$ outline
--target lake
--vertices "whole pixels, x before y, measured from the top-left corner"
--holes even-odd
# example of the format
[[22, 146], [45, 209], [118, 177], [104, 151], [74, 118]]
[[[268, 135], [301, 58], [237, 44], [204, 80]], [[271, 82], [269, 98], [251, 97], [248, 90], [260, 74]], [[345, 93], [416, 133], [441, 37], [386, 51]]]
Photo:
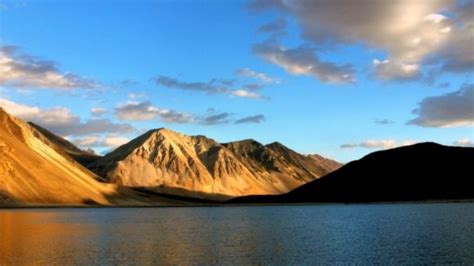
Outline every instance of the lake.
[[100, 264], [164, 265], [175, 264], [207, 265], [212, 264], [326, 264], [330, 263], [389, 264], [474, 263], [474, 203], [430, 203], [426, 204], [311, 205], [216, 207], [61, 209], [28, 209], [0, 210], [0, 265], [56, 264], [61, 265], [77, 264], [81, 265]]

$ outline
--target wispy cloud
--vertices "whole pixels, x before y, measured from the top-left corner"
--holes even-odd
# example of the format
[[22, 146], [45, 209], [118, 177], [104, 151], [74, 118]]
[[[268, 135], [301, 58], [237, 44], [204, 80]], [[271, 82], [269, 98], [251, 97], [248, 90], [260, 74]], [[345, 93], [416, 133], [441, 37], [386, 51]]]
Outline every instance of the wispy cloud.
[[210, 94], [225, 94], [243, 98], [260, 99], [265, 98], [261, 94], [243, 89], [236, 89], [229, 87], [228, 82], [224, 82], [219, 80], [213, 80], [206, 82], [188, 82], [179, 80], [171, 77], [165, 76], [159, 76], [154, 80], [157, 84], [165, 87], [178, 89], [192, 91], [197, 91], [204, 92]]
[[264, 115], [253, 115], [255, 116], [250, 116], [239, 119], [234, 122], [234, 124], [238, 124], [253, 123], [257, 124], [262, 123], [265, 119]]
[[115, 115], [119, 120], [128, 121], [140, 121], [159, 120], [166, 123], [190, 124], [203, 125], [207, 126], [225, 124], [233, 122], [236, 124], [248, 123], [258, 120], [258, 124], [263, 121], [263, 115], [250, 116], [235, 120], [235, 115], [227, 112], [220, 112], [212, 108], [208, 109], [207, 113], [202, 115], [162, 108], [155, 106], [150, 101], [136, 102], [130, 101], [115, 108]]
[[395, 122], [389, 119], [383, 118], [385, 119], [376, 118], [375, 120], [374, 118], [374, 123], [376, 124], [383, 125], [387, 125], [392, 124]]
[[303, 46], [291, 49], [269, 42], [253, 45], [253, 52], [268, 61], [283, 68], [290, 73], [296, 75], [302, 75], [311, 76], [323, 82], [338, 84], [350, 84], [355, 82], [355, 76], [351, 65], [337, 65], [333, 63], [321, 61], [315, 53], [314, 49]]
[[[242, 68], [237, 70], [236, 69], [236, 74], [240, 76], [253, 78], [258, 80], [264, 83], [263, 85], [268, 84], [277, 84], [281, 83], [281, 79], [272, 77], [262, 72], [258, 72], [253, 70], [249, 68]], [[258, 84], [261, 85], [262, 87], [262, 84]]]
[[205, 116], [200, 119], [200, 123], [205, 125], [209, 125], [226, 124], [230, 122], [230, 120], [231, 114], [226, 112], [221, 112], [223, 113], [209, 114]]

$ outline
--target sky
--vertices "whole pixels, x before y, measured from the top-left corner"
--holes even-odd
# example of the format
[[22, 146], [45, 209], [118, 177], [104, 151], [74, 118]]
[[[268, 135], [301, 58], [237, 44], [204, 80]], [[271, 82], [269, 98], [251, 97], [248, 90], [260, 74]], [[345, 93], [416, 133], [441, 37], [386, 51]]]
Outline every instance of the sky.
[[294, 0], [218, 1], [86, 0], [57, 1], [0, 0], [0, 106], [12, 114], [45, 127], [83, 148], [91, 148], [100, 153], [105, 153], [151, 129], [165, 127], [190, 135], [205, 135], [222, 143], [251, 138], [265, 144], [276, 140], [303, 154], [317, 153], [344, 163], [360, 158], [371, 152], [430, 140], [446, 145], [473, 146], [474, 130], [474, 1], [418, 0], [373, 1], [369, 0], [298, 1]]

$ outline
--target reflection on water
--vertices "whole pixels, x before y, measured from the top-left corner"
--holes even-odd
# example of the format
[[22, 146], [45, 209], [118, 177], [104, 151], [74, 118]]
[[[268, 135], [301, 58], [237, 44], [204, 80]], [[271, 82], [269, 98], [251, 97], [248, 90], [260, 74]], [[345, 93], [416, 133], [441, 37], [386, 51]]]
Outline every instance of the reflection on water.
[[88, 265], [93, 264], [134, 264], [139, 265], [162, 264], [283, 264], [338, 263], [406, 263], [410, 264], [427, 263], [474, 263], [474, 203], [453, 203], [447, 204], [330, 205], [253, 207], [187, 208], [86, 209], [0, 210], [0, 264]]

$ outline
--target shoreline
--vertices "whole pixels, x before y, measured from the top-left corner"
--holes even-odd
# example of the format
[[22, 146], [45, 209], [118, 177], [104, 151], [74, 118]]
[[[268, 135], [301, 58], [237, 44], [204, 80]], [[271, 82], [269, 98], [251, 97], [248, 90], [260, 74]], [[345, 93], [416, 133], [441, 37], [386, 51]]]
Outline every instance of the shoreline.
[[407, 204], [435, 204], [446, 203], [450, 204], [459, 203], [474, 203], [474, 199], [462, 199], [458, 200], [431, 200], [409, 201], [398, 201], [376, 202], [325, 202], [303, 203], [242, 203], [230, 204], [226, 203], [218, 204], [195, 204], [191, 203], [162, 205], [32, 205], [0, 206], [0, 211], [4, 210], [21, 209], [116, 209], [120, 208], [124, 209], [135, 208], [139, 209], [140, 208], [211, 208], [234, 207], [270, 207], [274, 206], [279, 207], [306, 206], [337, 205], [384, 205]]

